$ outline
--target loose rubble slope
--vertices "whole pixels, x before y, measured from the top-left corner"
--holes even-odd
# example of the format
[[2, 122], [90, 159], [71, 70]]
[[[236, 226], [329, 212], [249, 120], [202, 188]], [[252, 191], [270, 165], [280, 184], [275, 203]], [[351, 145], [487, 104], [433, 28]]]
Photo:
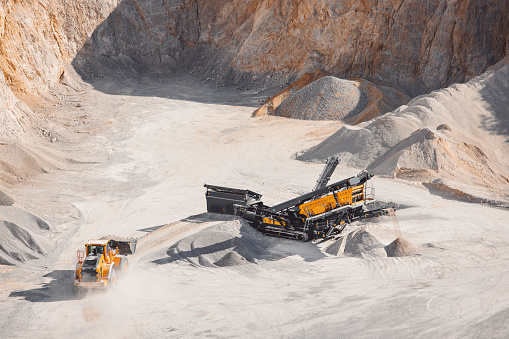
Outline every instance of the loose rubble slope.
[[381, 174], [426, 181], [442, 178], [467, 184], [498, 188], [505, 187], [509, 173], [509, 168], [505, 159], [509, 158], [509, 148], [507, 141], [509, 134], [509, 122], [507, 115], [509, 104], [509, 66], [505, 66], [495, 72], [491, 71], [464, 84], [455, 85], [413, 99], [409, 104], [383, 116], [356, 126], [344, 126], [324, 141], [299, 155], [298, 159], [308, 161], [322, 161], [331, 155], [339, 155], [344, 165], [350, 165], [371, 170], [377, 174]]

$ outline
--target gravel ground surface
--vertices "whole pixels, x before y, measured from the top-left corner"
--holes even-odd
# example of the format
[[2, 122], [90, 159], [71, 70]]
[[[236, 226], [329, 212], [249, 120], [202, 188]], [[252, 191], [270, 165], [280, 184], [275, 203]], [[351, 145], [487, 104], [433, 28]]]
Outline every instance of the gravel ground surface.
[[[82, 105], [66, 106], [48, 113], [62, 123], [68, 142], [52, 143], [73, 165], [72, 170], [49, 170], [23, 181], [9, 190], [18, 205], [49, 222], [51, 247], [40, 258], [9, 266], [0, 264], [0, 336], [7, 338], [63, 338], [74, 337], [142, 338], [340, 338], [421, 337], [475, 338], [487, 333], [494, 338], [507, 337], [509, 234], [507, 210], [445, 198], [431, 193], [422, 185], [401, 179], [374, 177], [372, 181], [379, 201], [392, 201], [397, 210], [401, 236], [422, 248], [418, 254], [404, 257], [330, 255], [323, 250], [332, 243], [300, 242], [266, 236], [233, 220], [206, 214], [204, 183], [252, 190], [263, 194], [263, 202], [270, 206], [311, 191], [324, 165], [297, 161], [291, 156], [324, 140], [341, 126], [342, 122], [300, 120], [269, 116], [251, 119], [251, 113], [259, 98], [240, 91], [205, 86], [187, 76], [176, 76], [160, 80], [94, 82], [95, 89], [66, 97], [63, 101]], [[129, 257], [130, 272], [121, 278], [115, 289], [78, 296], [72, 292], [73, 271], [76, 264], [76, 252], [88, 240], [109, 234], [139, 239], [136, 253]], [[349, 225], [348, 233], [364, 225], [371, 236], [365, 238], [378, 246], [386, 246], [397, 238], [392, 218], [387, 216], [364, 223]], [[357, 174], [359, 169], [339, 165], [331, 179], [331, 183]], [[69, 115], [84, 117], [85, 123], [64, 127]], [[368, 247], [362, 237], [351, 243]], [[0, 210], [0, 217], [7, 219], [8, 212]], [[170, 249], [180, 248], [178, 257]], [[29, 227], [42, 227], [35, 221]]]

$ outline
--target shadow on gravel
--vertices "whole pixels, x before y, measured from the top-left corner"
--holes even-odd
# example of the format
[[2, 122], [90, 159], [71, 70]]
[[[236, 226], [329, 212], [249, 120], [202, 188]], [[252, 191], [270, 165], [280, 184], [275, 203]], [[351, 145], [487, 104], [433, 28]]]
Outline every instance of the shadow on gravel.
[[509, 83], [508, 79], [509, 71], [509, 67], [506, 66], [499, 70], [490, 78], [483, 83], [483, 87], [479, 91], [485, 103], [489, 105], [491, 114], [489, 114], [482, 116], [480, 127], [494, 134], [501, 135], [507, 137], [506, 142], [509, 142], [509, 114], [508, 116], [509, 98], [507, 92], [509, 89]]
[[147, 74], [141, 76], [137, 74], [127, 74], [121, 78], [114, 74], [109, 75], [102, 79], [98, 79], [87, 81], [93, 86], [95, 90], [111, 95], [121, 95], [143, 97], [155, 97], [180, 101], [193, 102], [206, 104], [227, 105], [232, 105], [256, 108], [260, 106], [259, 101], [268, 98], [264, 91], [263, 94], [254, 90], [242, 90], [232, 87], [219, 87], [200, 82], [191, 74], [181, 71], [177, 71], [167, 75], [157, 75]]
[[[173, 262], [184, 258], [186, 259], [197, 258], [204, 255], [210, 255], [220, 251], [230, 250], [237, 252], [239, 251], [239, 243], [238, 239], [241, 239], [237, 237], [231, 239], [220, 242], [206, 246], [201, 247], [186, 251], [180, 251], [177, 253], [166, 252], [169, 254], [169, 257], [156, 260], [152, 261], [157, 264], [165, 264]], [[250, 262], [255, 262], [250, 258], [245, 258]]]
[[[217, 214], [203, 213], [193, 215], [182, 219], [177, 222], [205, 223], [208, 222], [221, 221], [231, 221], [236, 220], [240, 217], [229, 215]], [[150, 233], [155, 231], [161, 228], [171, 225], [172, 224], [165, 224], [161, 225], [155, 226], [139, 229], [137, 231]]]
[[49, 282], [44, 284], [40, 288], [11, 292], [9, 297], [17, 298], [21, 297], [30, 302], [52, 302], [79, 299], [74, 290], [73, 282], [74, 274], [74, 270], [55, 270], [43, 276], [51, 278], [53, 279]]
[[138, 229], [137, 231], [150, 233], [151, 232], [155, 231], [167, 225], [165, 223], [164, 225], [154, 226], [141, 229]]
[[232, 215], [223, 214], [209, 213], [201, 213], [199, 214], [193, 215], [185, 218], [180, 221], [184, 222], [201, 223], [217, 221], [229, 221], [240, 220], [240, 217]]
[[444, 184], [440, 183], [423, 183], [423, 187], [424, 186], [429, 190], [430, 194], [436, 195], [448, 200], [460, 201], [462, 202], [479, 204], [501, 209], [509, 210], [509, 203], [502, 201], [490, 200], [474, 196], [457, 189], [452, 188]]

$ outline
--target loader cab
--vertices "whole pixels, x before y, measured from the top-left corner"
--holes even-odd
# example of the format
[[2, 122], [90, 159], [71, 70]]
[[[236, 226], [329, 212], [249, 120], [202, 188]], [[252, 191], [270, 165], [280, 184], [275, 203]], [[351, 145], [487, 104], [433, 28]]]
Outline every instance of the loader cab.
[[108, 263], [110, 259], [110, 247], [107, 240], [99, 239], [101, 240], [90, 240], [85, 244], [86, 250], [86, 256], [92, 255], [96, 255], [100, 257], [104, 255], [104, 258]]
[[104, 246], [102, 245], [87, 245], [87, 256], [91, 254], [98, 255], [100, 255], [104, 253]]

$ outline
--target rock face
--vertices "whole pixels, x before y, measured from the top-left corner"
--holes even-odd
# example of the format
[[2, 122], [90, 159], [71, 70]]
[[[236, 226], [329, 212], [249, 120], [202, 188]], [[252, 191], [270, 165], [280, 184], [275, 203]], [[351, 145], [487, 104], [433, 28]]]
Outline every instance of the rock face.
[[28, 131], [33, 124], [34, 114], [25, 102], [32, 103], [40, 98], [51, 99], [58, 95], [58, 84], [70, 85], [72, 77], [76, 77], [74, 70], [67, 66], [75, 56], [100, 22], [104, 20], [120, 0], [109, 0], [95, 1], [91, 0], [79, 1], [66, 0], [54, 1], [35, 0], [31, 1], [20, 1], [0, 0], [0, 137], [18, 138]]
[[166, 72], [182, 66], [196, 72], [205, 79], [221, 84], [236, 84], [242, 87], [258, 85], [289, 84], [302, 75], [320, 68], [341, 78], [350, 77], [384, 81], [412, 96], [472, 78], [508, 54], [509, 27], [503, 20], [509, 16], [509, 5], [506, 1], [406, 0], [344, 0], [336, 1], [324, 0], [292, 1], [256, 0], [208, 1], [188, 0], [158, 1], [154, 0], [48, 1], [36, 0], [28, 2], [0, 0], [0, 66], [5, 79], [0, 79], [0, 96], [4, 103], [0, 108], [21, 116], [25, 108], [6, 107], [5, 102], [11, 103], [9, 89], [22, 99], [24, 95], [45, 95], [55, 90], [54, 85], [72, 75], [65, 63], [72, 62], [85, 77], [101, 76], [109, 70]]
[[79, 1], [66, 0], [54, 1], [37, 0], [33, 1], [18, 1], [0, 0], [0, 66], [5, 77], [5, 81], [15, 93], [34, 94], [39, 94], [45, 90], [50, 90], [53, 84], [63, 76], [65, 69], [65, 64], [70, 62], [100, 22], [104, 20], [120, 1], [118, 0], [109, 0], [95, 1], [91, 0]]
[[96, 76], [105, 71], [104, 64], [109, 68], [140, 67], [144, 70], [166, 71], [182, 65], [200, 73], [204, 78], [222, 84], [235, 84], [248, 87], [257, 83], [290, 82], [297, 76], [321, 68], [336, 76], [383, 80], [413, 96], [457, 82], [469, 80], [504, 57], [508, 53], [509, 26], [504, 22], [509, 15], [508, 1], [458, 0], [361, 0], [313, 0], [305, 1], [243, 0], [221, 1], [174, 0], [170, 1], [140, 0], [124, 0], [96, 31], [74, 63], [87, 76]]

